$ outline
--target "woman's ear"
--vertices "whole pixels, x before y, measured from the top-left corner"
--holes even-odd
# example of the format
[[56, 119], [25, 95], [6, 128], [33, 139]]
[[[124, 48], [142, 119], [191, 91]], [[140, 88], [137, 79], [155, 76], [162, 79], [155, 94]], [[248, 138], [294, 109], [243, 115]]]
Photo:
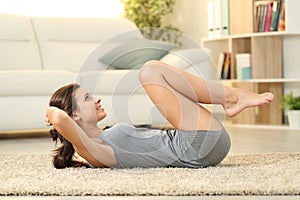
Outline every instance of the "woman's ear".
[[76, 121], [80, 119], [80, 117], [78, 113], [76, 112], [75, 111], [72, 115], [73, 120]]

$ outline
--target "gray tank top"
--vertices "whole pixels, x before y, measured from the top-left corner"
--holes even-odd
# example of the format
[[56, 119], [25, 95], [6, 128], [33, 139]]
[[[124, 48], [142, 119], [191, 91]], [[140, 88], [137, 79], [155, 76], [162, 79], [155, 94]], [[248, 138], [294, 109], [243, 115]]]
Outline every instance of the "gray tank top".
[[199, 156], [196, 150], [192, 147], [190, 143], [186, 141], [179, 131], [169, 130], [168, 131], [157, 129], [137, 128], [131, 125], [125, 124], [117, 124], [112, 127], [103, 131], [98, 137], [110, 146], [114, 151], [116, 159], [119, 164], [118, 168], [148, 167], [196, 167], [200, 167], [198, 162]]

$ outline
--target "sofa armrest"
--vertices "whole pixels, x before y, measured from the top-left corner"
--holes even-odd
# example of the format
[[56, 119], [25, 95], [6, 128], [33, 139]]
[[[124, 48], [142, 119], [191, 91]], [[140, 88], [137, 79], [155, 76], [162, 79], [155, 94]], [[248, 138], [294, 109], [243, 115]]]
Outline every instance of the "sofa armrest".
[[205, 48], [199, 47], [200, 48], [183, 49], [177, 50], [173, 50], [171, 51], [160, 60], [161, 61], [174, 66], [182, 69], [186, 69], [190, 67], [190, 66], [194, 66], [200, 63], [209, 61], [211, 59], [210, 56], [210, 50]]
[[161, 61], [174, 66], [178, 68], [182, 69], [200, 77], [207, 80], [217, 80], [219, 79], [219, 75], [217, 71], [216, 67], [210, 56], [211, 55], [211, 51], [210, 50], [205, 48], [200, 47], [198, 48], [184, 49], [171, 51], [165, 56], [159, 61]]

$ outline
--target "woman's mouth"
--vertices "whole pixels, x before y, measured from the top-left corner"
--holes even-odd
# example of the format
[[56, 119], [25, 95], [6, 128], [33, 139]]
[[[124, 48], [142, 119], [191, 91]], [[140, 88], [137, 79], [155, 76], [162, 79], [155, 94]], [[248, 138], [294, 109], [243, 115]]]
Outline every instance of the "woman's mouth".
[[104, 108], [102, 108], [102, 104], [101, 106], [100, 104], [97, 108], [97, 110], [101, 110], [99, 109], [104, 110]]

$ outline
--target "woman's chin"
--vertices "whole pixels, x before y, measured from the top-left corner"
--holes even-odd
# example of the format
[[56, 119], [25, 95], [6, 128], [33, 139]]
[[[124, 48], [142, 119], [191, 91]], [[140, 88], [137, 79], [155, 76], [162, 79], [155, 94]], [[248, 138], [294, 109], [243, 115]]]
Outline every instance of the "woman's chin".
[[98, 116], [98, 121], [100, 121], [104, 119], [107, 115], [104, 111], [103, 114], [102, 112], [100, 116]]

